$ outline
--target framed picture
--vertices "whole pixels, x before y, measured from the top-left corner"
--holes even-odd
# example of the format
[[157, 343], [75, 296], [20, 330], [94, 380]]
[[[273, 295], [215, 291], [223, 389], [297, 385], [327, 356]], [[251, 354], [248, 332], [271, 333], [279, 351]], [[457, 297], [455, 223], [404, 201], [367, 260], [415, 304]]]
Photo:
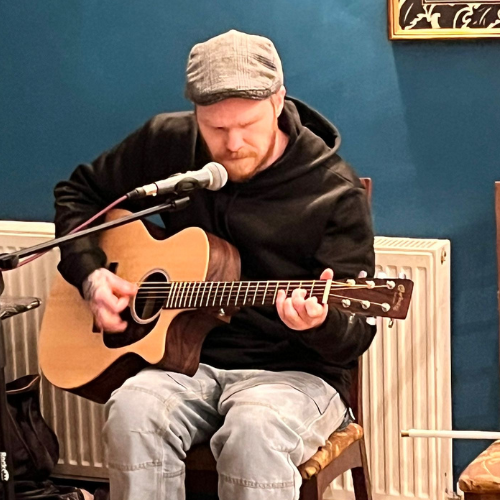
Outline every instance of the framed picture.
[[389, 36], [390, 40], [401, 39], [431, 39], [500, 37], [500, 0], [483, 0], [479, 1], [463, 0], [456, 0], [452, 3], [448, 0], [388, 0], [389, 30]]

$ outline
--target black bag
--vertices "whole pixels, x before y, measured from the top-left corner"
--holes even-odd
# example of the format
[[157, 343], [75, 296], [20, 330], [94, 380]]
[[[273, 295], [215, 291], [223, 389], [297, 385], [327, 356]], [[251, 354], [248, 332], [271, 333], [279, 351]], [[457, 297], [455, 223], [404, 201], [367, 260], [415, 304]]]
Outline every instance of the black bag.
[[85, 500], [83, 493], [78, 489], [73, 487], [56, 485], [47, 480], [42, 482], [24, 481], [16, 481], [15, 486], [15, 492], [16, 500]]
[[[14, 483], [16, 500], [84, 500], [84, 495], [78, 488], [56, 485], [47, 479], [57, 463], [59, 456], [59, 447], [57, 437], [41, 415], [39, 399], [39, 393], [40, 375], [28, 375], [6, 384], [7, 394], [7, 405], [9, 416], [10, 445], [14, 466]], [[0, 500], [2, 496], [0, 491]]]
[[41, 414], [39, 400], [39, 393], [40, 375], [27, 375], [7, 384], [7, 401], [10, 420], [10, 444], [14, 465], [14, 479], [19, 480], [25, 480], [42, 481], [48, 478], [57, 463], [59, 456], [59, 447], [56, 435], [44, 420]]

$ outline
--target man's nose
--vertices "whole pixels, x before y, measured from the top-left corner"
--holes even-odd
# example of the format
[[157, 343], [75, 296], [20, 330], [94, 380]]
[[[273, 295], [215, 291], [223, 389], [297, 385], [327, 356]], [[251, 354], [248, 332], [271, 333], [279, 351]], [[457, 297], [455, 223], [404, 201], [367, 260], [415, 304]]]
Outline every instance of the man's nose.
[[229, 130], [227, 134], [226, 148], [232, 152], [237, 152], [242, 148], [244, 144], [242, 135], [241, 131], [235, 130]]

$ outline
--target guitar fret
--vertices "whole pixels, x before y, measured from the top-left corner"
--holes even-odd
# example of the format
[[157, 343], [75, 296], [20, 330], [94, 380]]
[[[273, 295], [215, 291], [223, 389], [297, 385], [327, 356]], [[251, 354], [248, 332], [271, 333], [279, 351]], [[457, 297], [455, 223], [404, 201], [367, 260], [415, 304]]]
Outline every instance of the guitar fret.
[[195, 299], [194, 303], [194, 307], [197, 307], [197, 303], [198, 299], [202, 284], [202, 282], [198, 282], [198, 285]]
[[179, 300], [179, 294], [182, 287], [182, 283], [177, 283], [176, 285], [174, 299], [174, 309], [178, 309], [179, 308], [177, 304], [178, 304]]
[[185, 289], [186, 285], [186, 282], [182, 282], [180, 289], [180, 293], [178, 297], [178, 308], [181, 308], [182, 306], [182, 302]]
[[174, 308], [175, 308], [175, 304], [177, 296], [179, 285], [179, 284], [177, 281], [174, 286], [174, 293], [172, 299], [171, 307]]
[[322, 301], [323, 304], [327, 304], [330, 292], [332, 285], [332, 280], [330, 279], [326, 282], [324, 291]]
[[201, 293], [200, 302], [199, 307], [203, 307], [203, 302], [205, 301], [205, 297], [207, 293], [207, 290], [208, 282], [203, 282], [203, 289]]
[[191, 287], [189, 300], [188, 307], [191, 308], [191, 305], [194, 291], [196, 286], [196, 282], [193, 282]]
[[179, 300], [182, 293], [182, 291], [184, 283], [182, 281], [179, 285], [178, 290], [176, 295], [175, 304], [174, 304], [176, 309], [177, 309], [181, 306], [179, 304], [180, 300]]
[[255, 305], [255, 302], [259, 287], [260, 283], [258, 282], [256, 282], [256, 284], [254, 296], [252, 300], [252, 305]]
[[228, 307], [230, 305], [230, 301], [232, 296], [232, 292], [234, 285], [234, 280], [231, 284], [231, 287], [228, 295], [228, 299], [227, 303]]
[[209, 304], [209, 301], [210, 299], [213, 286], [213, 282], [210, 282], [210, 287], [209, 291], [207, 295], [206, 302], [206, 306], [210, 305]]
[[217, 297], [218, 292], [220, 284], [220, 282], [217, 282], [217, 286], [215, 291], [213, 299], [213, 304], [211, 305], [215, 306], [215, 304]]
[[262, 303], [263, 304], [264, 304], [266, 299], [268, 287], [269, 287], [269, 283], [267, 280], [263, 296]]
[[171, 298], [172, 290], [172, 283], [170, 282], [168, 283], [167, 284], [167, 295], [166, 300], [164, 304], [164, 308], [168, 308], [168, 305]]
[[272, 304], [275, 304], [276, 302], [277, 292], [278, 294], [280, 282], [278, 282], [277, 281], [276, 286], [272, 301]]
[[238, 290], [236, 296], [235, 301], [235, 305], [237, 305], [239, 295], [241, 288], [242, 282], [239, 282]]
[[182, 290], [179, 302], [179, 308], [181, 308], [185, 307], [185, 302], [187, 289], [189, 284], [188, 282], [184, 282], [182, 288]]
[[224, 284], [220, 299], [219, 304], [220, 305], [222, 306], [222, 302], [224, 297], [225, 290], [226, 288], [227, 282], [224, 282]]
[[179, 308], [186, 307], [183, 305], [185, 298], [185, 294], [187, 290], [188, 284], [189, 283], [184, 282], [183, 285], [181, 294], [179, 302]]
[[[186, 294], [185, 296], [184, 307], [188, 308], [189, 306], [190, 308], [192, 293], [192, 291], [194, 287], [195, 283], [193, 282], [188, 282]], [[188, 300], [189, 298], [189, 302]]]
[[176, 284], [176, 288], [173, 300], [173, 307], [178, 309], [177, 304], [180, 290], [182, 286], [182, 283], [178, 282]]
[[247, 282], [246, 285], [246, 290], [243, 302], [243, 305], [247, 304], [246, 303], [248, 293], [251, 282]]

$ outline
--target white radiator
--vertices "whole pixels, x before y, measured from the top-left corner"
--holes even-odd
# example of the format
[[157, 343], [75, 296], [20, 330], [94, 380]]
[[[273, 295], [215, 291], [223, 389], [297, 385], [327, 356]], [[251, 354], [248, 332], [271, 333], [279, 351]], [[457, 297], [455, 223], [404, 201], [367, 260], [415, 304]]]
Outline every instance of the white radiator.
[[[393, 276], [403, 273], [415, 283], [409, 315], [405, 321], [396, 321], [391, 329], [387, 319], [378, 319], [378, 332], [373, 344], [363, 358], [363, 398], [364, 428], [366, 436], [374, 500], [396, 500], [417, 499], [444, 500], [451, 496], [453, 488], [451, 439], [413, 439], [400, 437], [400, 430], [412, 428], [423, 429], [451, 429], [451, 412], [450, 281], [450, 242], [445, 240], [377, 237], [375, 242], [377, 270]], [[326, 498], [338, 500], [354, 498], [350, 476], [346, 475], [335, 482]]]
[[[43, 415], [57, 434], [60, 446], [60, 460], [53, 474], [63, 476], [76, 476], [80, 478], [106, 478], [104, 451], [100, 434], [104, 421], [103, 410], [101, 406], [55, 388], [44, 379], [41, 388], [41, 400]], [[42, 299], [42, 307], [2, 321], [7, 350], [7, 364], [6, 377], [8, 381], [26, 374], [39, 372], [37, 357], [37, 337], [44, 309], [44, 300], [48, 295], [59, 257], [58, 250], [53, 250], [37, 260], [15, 270], [4, 272], [5, 288], [4, 296], [34, 296]], [[0, 253], [9, 252], [44, 242], [54, 237], [54, 226], [50, 223], [0, 221]]]
[[[397, 322], [390, 330], [388, 320], [379, 320], [379, 330], [373, 345], [364, 358], [364, 421], [373, 490], [375, 500], [418, 499], [444, 500], [452, 490], [452, 461], [451, 440], [399, 438], [400, 430], [410, 428], [451, 429], [450, 332], [450, 249], [448, 240], [428, 240], [376, 237], [377, 268], [391, 277], [403, 272], [415, 282], [413, 301], [407, 321]], [[81, 478], [106, 478], [105, 456], [100, 433], [104, 421], [102, 407], [54, 388], [44, 379], [42, 386], [42, 406], [45, 417], [58, 435], [61, 451], [56, 474]], [[4, 328], [8, 353], [8, 380], [38, 371], [36, 355], [37, 334], [43, 311], [43, 307], [4, 321]], [[5, 273], [6, 294], [46, 298], [58, 258], [58, 252], [52, 252], [23, 268]], [[8, 252], [49, 239], [53, 234], [53, 225], [45, 223], [0, 222], [0, 252]], [[335, 482], [324, 498], [353, 499], [351, 479], [346, 475]]]

